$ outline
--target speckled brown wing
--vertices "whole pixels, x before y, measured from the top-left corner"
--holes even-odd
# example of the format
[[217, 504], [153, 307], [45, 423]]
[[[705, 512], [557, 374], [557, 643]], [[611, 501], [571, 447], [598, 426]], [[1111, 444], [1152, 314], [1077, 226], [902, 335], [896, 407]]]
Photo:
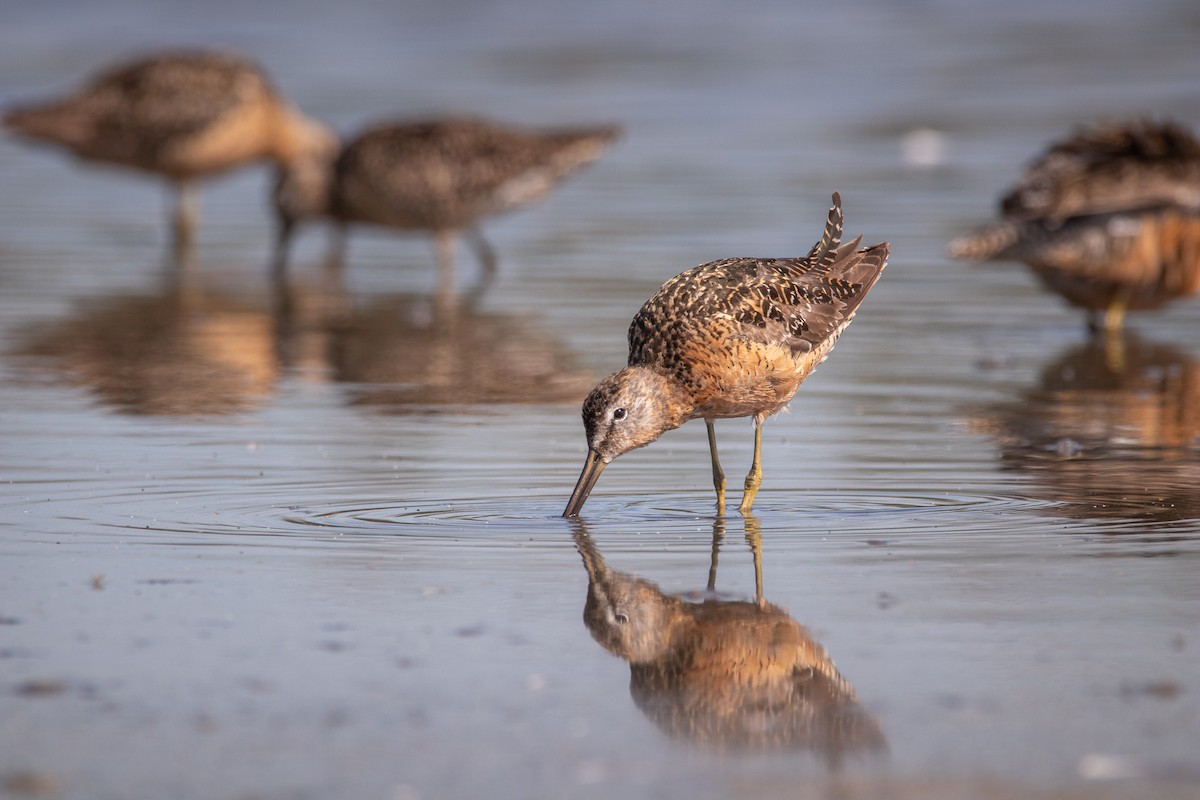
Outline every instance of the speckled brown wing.
[[808, 257], [795, 259], [729, 259], [702, 265], [672, 278], [636, 314], [629, 329], [629, 365], [647, 365], [670, 377], [688, 391], [692, 417], [716, 418], [750, 416], [761, 419], [785, 406], [803, 380], [823, 361], [886, 265], [888, 244], [879, 244], [859, 251], [858, 241], [839, 247], [841, 214], [836, 195], [824, 236]]
[[13, 112], [7, 121], [21, 133], [62, 143], [84, 156], [153, 168], [165, 149], [194, 134], [200, 133], [244, 102], [274, 95], [265, 77], [253, 62], [232, 55], [197, 52], [164, 54], [139, 60], [103, 73], [85, 89], [58, 103]]
[[1021, 179], [1001, 200], [1001, 212], [1009, 218], [1059, 220], [1082, 215], [1151, 208], [1168, 205], [1200, 210], [1200, 142], [1181, 126], [1168, 122], [1156, 123], [1146, 119], [1130, 122], [1106, 123], [1079, 130], [1070, 137], [1055, 143], [1027, 168]]
[[349, 220], [372, 222], [399, 228], [427, 229], [437, 227], [437, 221], [449, 217], [453, 212], [446, 199], [454, 197], [456, 179], [450, 161], [453, 157], [439, 133], [441, 127], [436, 123], [384, 124], [367, 130], [346, 145], [336, 164], [333, 203], [334, 214]]
[[750, 342], [787, 346], [796, 357], [811, 352], [842, 331], [887, 264], [887, 243], [858, 250], [859, 239], [839, 247], [842, 215], [839, 204], [835, 203], [826, 225], [824, 237], [804, 259], [729, 259], [698, 266], [671, 279], [639, 311], [629, 328], [630, 364], [656, 362], [674, 341], [711, 338], [714, 330], [725, 336]]
[[631, 359], [645, 360], [634, 353], [642, 353], [665, 328], [685, 326], [690, 318], [703, 319], [708, 327], [719, 326], [727, 336], [758, 343], [786, 345], [797, 356], [811, 351], [844, 328], [886, 264], [886, 244], [859, 251], [853, 243], [841, 249], [832, 267], [818, 271], [808, 259], [734, 259], [707, 264], [682, 274], [671, 282], [639, 312], [630, 328]]
[[857, 240], [836, 251], [832, 264], [822, 270], [807, 260], [781, 259], [761, 262], [755, 275], [737, 292], [734, 319], [738, 322], [737, 335], [751, 341], [785, 344], [796, 356], [811, 352], [832, 338], [836, 338], [851, 320], [857, 308], [886, 265], [888, 245], [877, 245], [864, 250], [857, 249]]
[[605, 129], [543, 133], [523, 130], [467, 118], [452, 118], [435, 121], [385, 124], [368, 130], [346, 147], [337, 165], [335, 209], [347, 218], [412, 229], [461, 228], [480, 218], [544, 197], [564, 174], [598, 157], [616, 131]]

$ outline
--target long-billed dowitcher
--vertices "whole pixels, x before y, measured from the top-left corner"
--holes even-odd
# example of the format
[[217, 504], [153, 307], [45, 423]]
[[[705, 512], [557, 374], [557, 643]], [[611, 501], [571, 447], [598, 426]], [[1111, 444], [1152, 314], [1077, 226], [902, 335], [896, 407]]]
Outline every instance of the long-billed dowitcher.
[[1001, 198], [1001, 220], [952, 241], [947, 250], [952, 257], [976, 260], [1013, 260], [1026, 262], [1048, 288], [1060, 294], [1070, 304], [1087, 310], [1090, 330], [1119, 330], [1127, 310], [1158, 308], [1173, 299], [1200, 292], [1200, 142], [1176, 123], [1141, 121], [1097, 124], [1056, 143], [1028, 167], [1020, 180]]
[[274, 198], [280, 226], [275, 269], [285, 270], [288, 244], [296, 224], [311, 217], [328, 216], [339, 226], [335, 263], [340, 263], [346, 227], [351, 223], [367, 223], [404, 230], [433, 232], [442, 276], [452, 277], [454, 236], [466, 232], [486, 271], [494, 270], [495, 254], [478, 230], [479, 220], [543, 198], [568, 174], [598, 159], [620, 133], [616, 126], [555, 130], [531, 130], [470, 118], [451, 117], [438, 120], [386, 123], [373, 126], [346, 143], [339, 154], [325, 154], [285, 165], [278, 177]]
[[785, 407], [806, 377], [824, 360], [885, 267], [889, 251], [887, 242], [859, 250], [860, 238], [840, 246], [843, 221], [839, 194], [834, 193], [823, 236], [805, 258], [733, 258], [700, 265], [669, 280], [642, 307], [629, 326], [629, 365], [598, 383], [581, 408], [589, 455], [563, 515], [577, 515], [606, 465], [626, 451], [647, 445], [690, 419], [703, 418], [707, 427], [718, 515], [725, 510], [725, 477], [718, 460], [714, 427], [715, 419], [752, 416], [755, 430], [753, 458], [739, 510], [749, 512], [761, 482], [761, 425], [767, 417]]
[[178, 191], [173, 227], [177, 245], [187, 245], [193, 233], [198, 217], [193, 185], [198, 179], [266, 158], [282, 164], [303, 156], [336, 149], [336, 137], [321, 124], [304, 116], [283, 98], [256, 64], [236, 54], [213, 51], [175, 51], [141, 57], [106, 70], [81, 89], [61, 99], [12, 109], [3, 116], [6, 127], [23, 136], [60, 145], [84, 159], [123, 166], [164, 176]]

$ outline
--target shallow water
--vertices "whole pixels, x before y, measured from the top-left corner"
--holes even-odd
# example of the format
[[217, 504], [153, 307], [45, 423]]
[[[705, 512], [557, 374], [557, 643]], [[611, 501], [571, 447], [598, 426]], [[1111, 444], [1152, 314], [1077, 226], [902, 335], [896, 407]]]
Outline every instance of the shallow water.
[[[128, 2], [8, 10], [0, 38], [0, 99], [5, 103], [66, 87], [96, 64], [147, 44], [222, 42], [255, 54], [301, 106], [347, 130], [376, 117], [454, 109], [537, 123], [621, 120], [626, 139], [544, 204], [486, 226], [502, 260], [498, 279], [484, 287], [465, 252], [455, 301], [435, 303], [432, 251], [424, 240], [356, 231], [341, 292], [322, 284], [323, 230], [304, 233], [286, 298], [266, 280], [269, 222], [263, 171], [242, 172], [206, 187], [196, 258], [182, 277], [164, 269], [164, 194], [153, 183], [0, 138], [0, 793], [99, 798], [741, 797], [1192, 796], [1199, 793], [1200, 343], [1198, 302], [1135, 318], [1119, 349], [1089, 347], [1080, 320], [1013, 264], [968, 268], [941, 255], [949, 236], [987, 218], [999, 191], [1043, 144], [1083, 120], [1148, 112], [1198, 122], [1197, 11], [1173, 1], [1062, 4], [844, 3], [821, 9], [723, 2], [562, 6], [537, 0], [506, 4], [300, 5], [282, 20], [245, 5]], [[665, 277], [718, 256], [803, 254], [818, 235], [831, 190], [842, 191], [849, 232], [893, 243], [892, 264], [830, 359], [764, 432], [765, 483], [751, 519], [715, 520], [703, 425], [690, 424], [607, 469], [578, 525], [559, 518], [585, 455], [577, 404], [595, 378], [623, 363], [627, 321]], [[715, 735], [723, 694], [646, 694], [641, 675], [598, 645], [582, 620], [590, 579], [576, 542], [588, 542], [610, 568], [712, 609], [756, 594], [751, 542], [761, 541], [763, 596], [827, 651], [853, 692], [754, 700], [735, 738]], [[751, 425], [737, 419], [717, 426], [732, 486], [750, 461]]]

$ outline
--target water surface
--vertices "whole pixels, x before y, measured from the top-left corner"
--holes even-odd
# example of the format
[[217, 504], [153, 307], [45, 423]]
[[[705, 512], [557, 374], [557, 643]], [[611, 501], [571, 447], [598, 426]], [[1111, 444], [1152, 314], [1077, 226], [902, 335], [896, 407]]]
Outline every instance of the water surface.
[[[207, 186], [196, 258], [182, 277], [165, 268], [165, 193], [152, 182], [0, 139], [0, 774], [5, 792], [85, 798], [790, 797], [1180, 797], [1200, 793], [1197, 559], [1200, 555], [1200, 304], [1133, 317], [1131, 334], [1112, 350], [1088, 344], [1081, 320], [1015, 265], [964, 267], [941, 255], [950, 236], [989, 217], [997, 194], [1040, 147], [1082, 120], [1148, 113], [1200, 124], [1198, 14], [1185, 3], [844, 3], [824, 8], [723, 2], [562, 6], [552, 3], [300, 4], [281, 18], [246, 4], [117, 2], [8, 9], [0, 41], [0, 101], [66, 88], [97, 63], [152, 44], [225, 43], [256, 55], [303, 108], [346, 131], [375, 118], [460, 110], [540, 124], [618, 120], [628, 129], [620, 146], [544, 204], [486, 226], [502, 260], [498, 280], [484, 287], [464, 256], [458, 297], [437, 303], [429, 242], [363, 230], [352, 237], [345, 285], [332, 292], [322, 280], [323, 230], [304, 233], [286, 297], [266, 280], [270, 230], [264, 171], [246, 170]], [[609, 467], [577, 526], [559, 517], [585, 455], [577, 405], [595, 378], [623, 363], [627, 321], [664, 278], [726, 255], [802, 255], [818, 236], [831, 190], [843, 193], [848, 232], [893, 243], [893, 262], [833, 355], [764, 433], [765, 483], [751, 519], [715, 520], [704, 427], [692, 423]], [[743, 613], [756, 594], [752, 543], [761, 542], [763, 599], [832, 660], [847, 686], [825, 695], [806, 684], [735, 715], [742, 739], [716, 736], [713, 694], [647, 694], [647, 676], [600, 646], [583, 620], [590, 578], [577, 542], [651, 594]], [[737, 419], [718, 425], [724, 465], [735, 487], [750, 458], [752, 426]], [[710, 716], [674, 715], [684, 697]]]

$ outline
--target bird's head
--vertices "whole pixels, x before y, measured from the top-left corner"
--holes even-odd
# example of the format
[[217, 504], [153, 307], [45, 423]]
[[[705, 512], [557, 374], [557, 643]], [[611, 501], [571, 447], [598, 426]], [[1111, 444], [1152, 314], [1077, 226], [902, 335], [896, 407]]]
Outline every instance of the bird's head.
[[333, 131], [322, 123], [304, 116], [293, 108], [284, 113], [277, 144], [276, 160], [276, 180], [272, 198], [279, 222], [288, 227], [304, 220], [329, 213], [335, 163], [341, 151], [341, 142]]
[[333, 156], [321, 153], [317, 153], [295, 159], [278, 167], [272, 198], [278, 220], [282, 224], [289, 227], [304, 220], [329, 214], [333, 176]]
[[578, 514], [605, 466], [620, 455], [653, 442], [664, 433], [681, 425], [687, 418], [687, 409], [677, 401], [678, 391], [676, 384], [662, 374], [642, 366], [631, 366], [612, 374], [596, 385], [583, 404], [582, 415], [589, 451], [585, 466], [564, 514], [568, 518]]

